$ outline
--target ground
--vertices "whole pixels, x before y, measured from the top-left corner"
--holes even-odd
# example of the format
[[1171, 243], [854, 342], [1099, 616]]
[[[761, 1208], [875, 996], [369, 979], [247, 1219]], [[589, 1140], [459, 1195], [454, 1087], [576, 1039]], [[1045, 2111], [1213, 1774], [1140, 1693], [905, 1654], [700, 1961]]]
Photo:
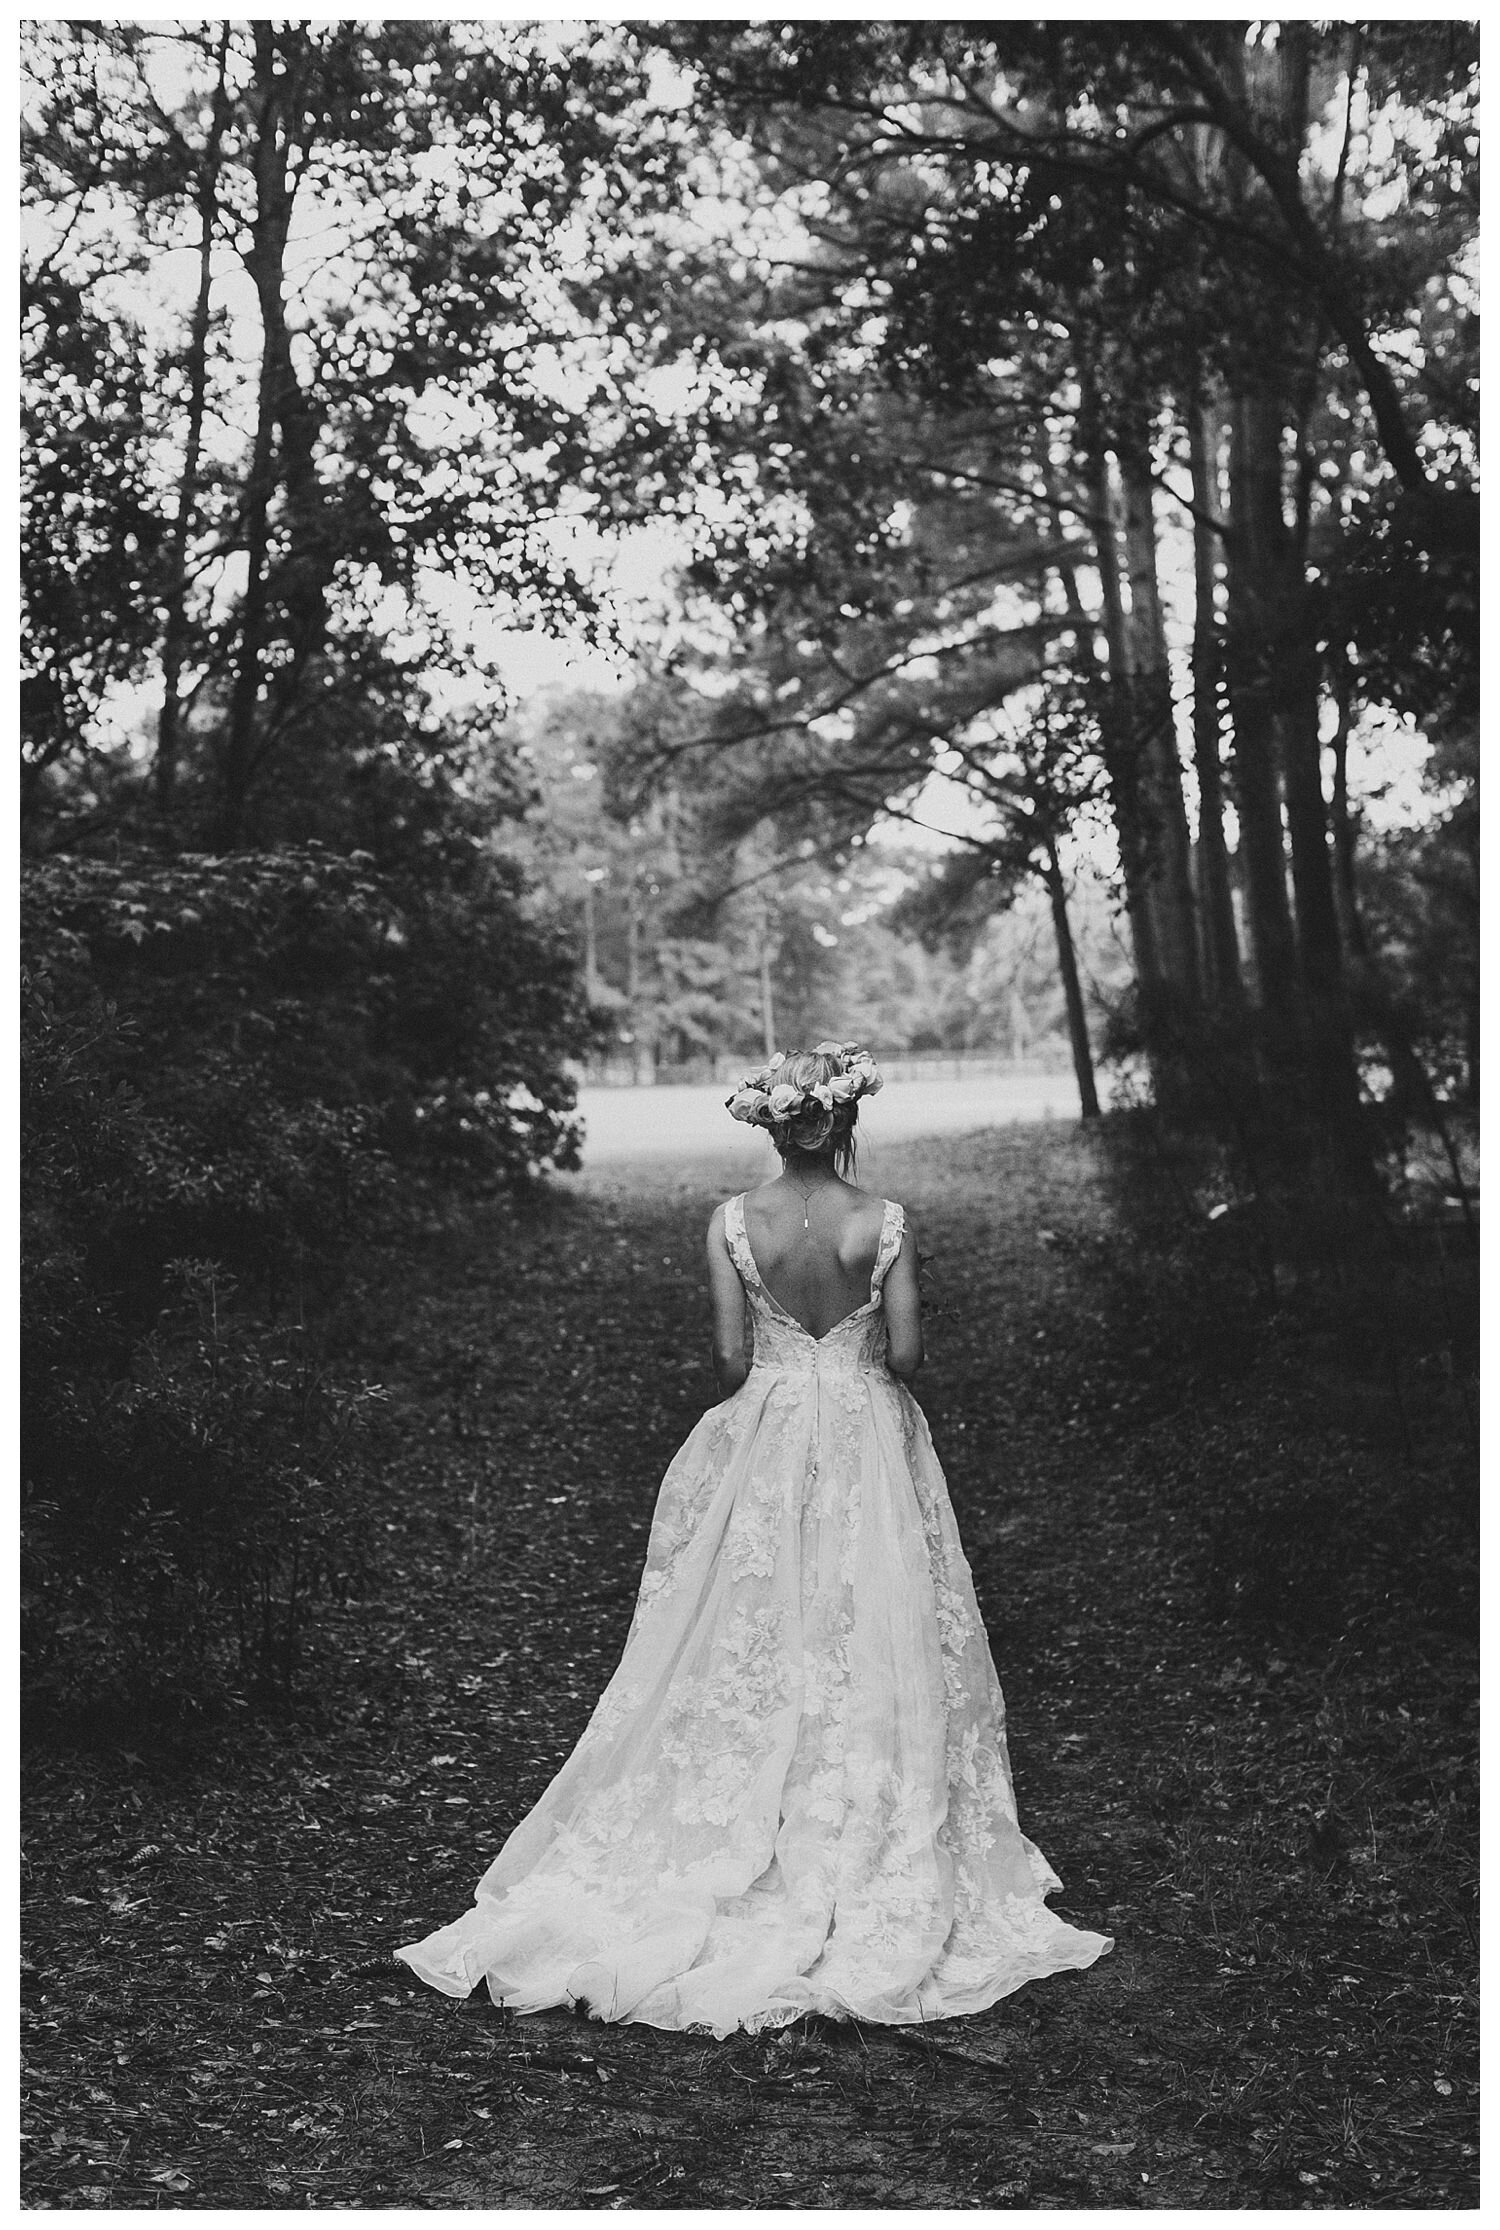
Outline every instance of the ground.
[[[1383, 1581], [1319, 1618], [1304, 1570], [1234, 1566], [1234, 1495], [1280, 1465], [1377, 1498], [1389, 1460], [1357, 1358], [1300, 1370], [1267, 1345], [1209, 1352], [1131, 1303], [1132, 1240], [1096, 1148], [1073, 1123], [886, 1146], [878, 1182], [909, 1205], [929, 1255], [929, 1365], [918, 1387], [946, 1467], [1009, 1704], [1021, 1819], [1066, 1880], [1058, 1909], [1117, 1938], [1097, 1967], [1028, 1987], [983, 2016], [904, 2033], [812, 2021], [774, 2037], [715, 2040], [440, 2000], [391, 1961], [392, 1948], [463, 1910], [479, 1873], [576, 1738], [623, 1642], [657, 1479], [710, 1392], [699, 1265], [703, 1225], [738, 1164], [615, 1164], [528, 1202], [430, 1220], [365, 1251], [338, 1321], [339, 1363], [390, 1388], [375, 1585], [326, 1619], [313, 1688], [292, 1713], [162, 1748], [49, 1747], [32, 1757], [24, 1890], [27, 2203], [44, 2207], [928, 2208], [1459, 2207], [1474, 2205], [1472, 1670], [1465, 1620]], [[1408, 1432], [1402, 1459], [1419, 1512], [1439, 1495]], [[1295, 1618], [1254, 1599], [1284, 1583]], [[1402, 1568], [1424, 1568], [1420, 1529]]]

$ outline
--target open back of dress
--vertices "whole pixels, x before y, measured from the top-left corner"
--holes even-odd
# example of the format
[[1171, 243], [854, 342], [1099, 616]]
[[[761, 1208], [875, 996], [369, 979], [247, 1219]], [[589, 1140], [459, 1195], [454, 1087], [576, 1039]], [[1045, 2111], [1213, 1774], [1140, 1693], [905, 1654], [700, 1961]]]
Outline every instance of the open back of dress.
[[480, 1882], [473, 1910], [399, 1956], [436, 1989], [464, 1996], [482, 1979], [496, 2000], [522, 2011], [572, 2001], [604, 2019], [727, 2032], [782, 2024], [809, 2012], [903, 2024], [979, 2010], [1040, 1975], [1093, 1963], [1110, 1939], [1065, 1924], [1043, 1901], [1059, 1881], [1018, 1827], [1004, 1733], [1004, 1707], [941, 1470], [918, 1404], [886, 1368], [881, 1285], [902, 1241], [903, 1210], [888, 1202], [868, 1301], [816, 1339], [765, 1291], [745, 1235], [742, 1196], [726, 1207], [726, 1236], [752, 1311], [755, 1360], [743, 1387], [700, 1420], [671, 1465], [660, 1490], [636, 1612], [622, 1660], [575, 1751]]

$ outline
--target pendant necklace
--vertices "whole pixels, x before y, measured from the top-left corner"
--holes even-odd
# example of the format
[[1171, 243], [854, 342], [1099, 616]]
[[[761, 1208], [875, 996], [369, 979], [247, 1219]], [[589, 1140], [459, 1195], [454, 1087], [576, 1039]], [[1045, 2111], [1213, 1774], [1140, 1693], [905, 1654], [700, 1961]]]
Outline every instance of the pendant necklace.
[[810, 1195], [815, 1186], [810, 1186], [804, 1191], [798, 1180], [794, 1177], [792, 1181], [798, 1185], [798, 1189], [802, 1194], [804, 1205], [804, 1232], [810, 1232], [809, 1209]]

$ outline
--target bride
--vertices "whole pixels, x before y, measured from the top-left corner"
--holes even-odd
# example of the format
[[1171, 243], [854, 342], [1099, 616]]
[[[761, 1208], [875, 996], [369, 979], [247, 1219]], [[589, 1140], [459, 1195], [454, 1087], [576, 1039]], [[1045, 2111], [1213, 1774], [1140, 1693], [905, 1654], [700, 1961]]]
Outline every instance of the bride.
[[902, 2025], [978, 2011], [1041, 1975], [1092, 1964], [1111, 1940], [1064, 1923], [1043, 1901], [1061, 1883], [1017, 1823], [998, 1684], [941, 1470], [922, 1414], [905, 1385], [923, 1360], [915, 1238], [901, 1208], [851, 1184], [858, 1100], [881, 1086], [872, 1056], [856, 1045], [832, 1043], [776, 1057], [728, 1099], [731, 1115], [770, 1130], [782, 1174], [714, 1211], [707, 1242], [720, 1401], [691, 1432], [662, 1482], [632, 1626], [621, 1661], [574, 1752], [483, 1877], [470, 1912], [397, 1955], [437, 1990], [464, 1997], [483, 1980], [495, 2001], [524, 2012], [567, 2002], [604, 2020], [727, 2033], [781, 2025], [811, 2013]]

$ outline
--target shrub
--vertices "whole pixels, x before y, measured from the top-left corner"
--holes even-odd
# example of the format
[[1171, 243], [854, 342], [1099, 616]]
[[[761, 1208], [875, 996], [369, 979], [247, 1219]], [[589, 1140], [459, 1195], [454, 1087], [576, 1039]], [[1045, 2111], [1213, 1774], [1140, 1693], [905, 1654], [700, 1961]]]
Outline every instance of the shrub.
[[[205, 1213], [181, 1178], [190, 1159], [162, 1112], [117, 1075], [126, 1032], [97, 998], [72, 1017], [60, 1016], [31, 986], [23, 1007], [22, 1212], [23, 1688], [30, 1707], [112, 1721], [205, 1714], [233, 1693], [289, 1686], [312, 1602], [355, 1581], [365, 1554], [354, 1492], [369, 1389], [337, 1389], [320, 1373], [304, 1332], [247, 1325], [230, 1311], [231, 1281], [210, 1262], [157, 1261], [172, 1229]], [[259, 1198], [247, 1211], [261, 1251], [278, 1226], [295, 1229], [298, 1187], [308, 1186], [308, 1155], [292, 1144], [260, 1179]], [[147, 1246], [149, 1278], [128, 1252], [131, 1233]]]
[[462, 834], [383, 875], [369, 856], [307, 843], [227, 858], [133, 850], [107, 860], [60, 855], [27, 864], [23, 878], [24, 1674], [28, 1701], [55, 1713], [183, 1718], [292, 1683], [315, 1602], [357, 1584], [367, 1550], [358, 1508], [362, 1446], [376, 1390], [331, 1383], [304, 1328], [283, 1322], [289, 1297], [332, 1284], [342, 1243], [413, 1160], [488, 1187], [577, 1157], [563, 1057], [573, 1049], [575, 1008], [569, 959], [526, 914], [514, 875]]
[[[301, 1660], [310, 1614], [319, 1599], [345, 1597], [365, 1572], [369, 1537], [358, 1508], [359, 1452], [375, 1389], [335, 1387], [319, 1367], [305, 1334], [295, 1327], [253, 1331], [229, 1319], [227, 1283], [210, 1263], [173, 1264], [176, 1304], [134, 1353], [128, 1379], [64, 1374], [56, 1357], [32, 1356], [26, 1396], [22, 1571], [23, 1679], [32, 1706], [111, 1722], [204, 1715], [234, 1696], [288, 1691]], [[80, 1279], [70, 1292], [54, 1261], [50, 1281], [50, 1334], [90, 1307]]]

